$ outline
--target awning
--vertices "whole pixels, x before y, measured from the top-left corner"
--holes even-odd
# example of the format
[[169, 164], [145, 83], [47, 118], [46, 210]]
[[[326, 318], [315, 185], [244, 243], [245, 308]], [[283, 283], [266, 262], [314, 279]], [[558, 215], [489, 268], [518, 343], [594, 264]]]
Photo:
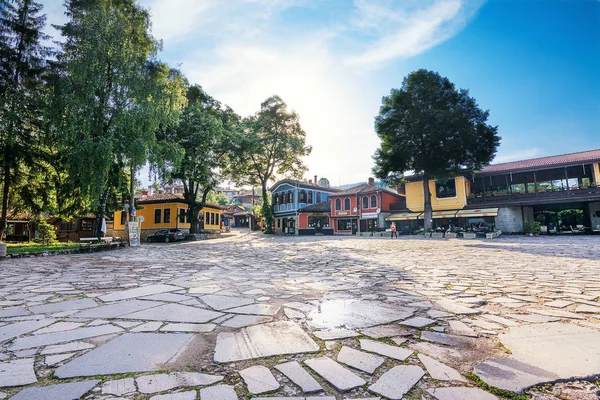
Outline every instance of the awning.
[[434, 211], [431, 218], [436, 219], [451, 218], [455, 218], [455, 214], [457, 213], [457, 210], [449, 210], [445, 211]]
[[386, 221], [392, 221], [409, 220], [413, 220], [422, 219], [422, 213], [395, 213], [386, 218]]
[[488, 208], [484, 209], [459, 210], [455, 217], [463, 218], [480, 217], [497, 216], [498, 210], [498, 208]]

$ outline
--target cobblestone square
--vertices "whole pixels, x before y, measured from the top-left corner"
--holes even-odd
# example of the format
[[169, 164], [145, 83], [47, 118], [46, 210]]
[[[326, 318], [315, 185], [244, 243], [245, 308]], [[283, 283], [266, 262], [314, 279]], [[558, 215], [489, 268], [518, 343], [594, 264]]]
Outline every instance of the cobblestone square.
[[[387, 237], [285, 237], [245, 232], [220, 240], [147, 245], [99, 253], [13, 259], [2, 262], [0, 276], [0, 389], [5, 397], [57, 399], [197, 399], [245, 399], [251, 392], [262, 398], [328, 399], [395, 398], [422, 399], [489, 399], [506, 397], [509, 391], [547, 400], [562, 398], [597, 399], [600, 389], [594, 384], [600, 374], [600, 238], [596, 236], [504, 237], [492, 240], [428, 239], [414, 236], [391, 239]], [[502, 390], [490, 392], [483, 383]], [[542, 390], [539, 384], [554, 383]]]

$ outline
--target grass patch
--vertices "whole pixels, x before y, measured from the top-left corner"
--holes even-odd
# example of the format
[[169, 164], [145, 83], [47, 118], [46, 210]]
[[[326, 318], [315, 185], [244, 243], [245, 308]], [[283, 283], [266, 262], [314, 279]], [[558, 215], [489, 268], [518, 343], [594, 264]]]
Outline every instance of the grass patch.
[[70, 249], [79, 247], [79, 243], [66, 243], [50, 244], [46, 245], [35, 243], [21, 243], [17, 244], [7, 244], [7, 254], [28, 253], [37, 253], [41, 252], [59, 250]]

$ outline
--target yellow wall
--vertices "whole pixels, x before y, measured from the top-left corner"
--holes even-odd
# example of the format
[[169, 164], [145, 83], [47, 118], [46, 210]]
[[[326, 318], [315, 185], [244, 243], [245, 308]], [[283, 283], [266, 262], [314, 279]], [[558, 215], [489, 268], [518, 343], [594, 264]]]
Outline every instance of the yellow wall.
[[596, 163], [597, 164], [593, 164], [593, 171], [594, 181], [597, 186], [600, 185], [600, 164]]
[[[220, 229], [221, 217], [222, 210], [210, 207], [204, 207], [201, 212], [204, 214], [204, 229], [215, 230]], [[214, 213], [214, 223], [211, 223], [213, 220], [210, 215], [210, 213]]]
[[[146, 204], [140, 205], [140, 209], [136, 210], [136, 216], [143, 216], [145, 221], [141, 223], [141, 229], [164, 229], [169, 228], [190, 229], [190, 223], [180, 223], [178, 217], [182, 209], [187, 210], [187, 205], [180, 203], [162, 203], [160, 204]], [[124, 225], [121, 225], [121, 213], [126, 211], [116, 211], [114, 214], [114, 229], [125, 229]], [[161, 223], [157, 224], [154, 223], [155, 219], [154, 218], [156, 209], [161, 209]], [[164, 223], [164, 209], [170, 209], [170, 223]]]
[[[429, 186], [431, 194], [432, 207], [434, 211], [438, 211], [460, 209], [466, 206], [467, 196], [470, 191], [470, 181], [461, 176], [455, 178], [456, 190], [457, 194], [456, 197], [438, 199], [436, 195], [435, 180], [429, 180]], [[406, 194], [407, 206], [411, 211], [418, 212], [424, 210], [424, 197], [423, 182], [410, 182], [405, 185], [406, 189]]]

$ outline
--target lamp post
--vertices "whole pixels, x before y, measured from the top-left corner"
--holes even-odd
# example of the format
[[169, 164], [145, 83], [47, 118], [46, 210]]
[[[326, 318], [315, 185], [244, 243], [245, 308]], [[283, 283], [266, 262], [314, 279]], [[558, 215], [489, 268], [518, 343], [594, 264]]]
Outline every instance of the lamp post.
[[[129, 210], [130, 206], [127, 200], [125, 200], [124, 205], [124, 209], [127, 216], [129, 214]], [[128, 221], [129, 223], [129, 218], [127, 218], [125, 222], [127, 224]]]

